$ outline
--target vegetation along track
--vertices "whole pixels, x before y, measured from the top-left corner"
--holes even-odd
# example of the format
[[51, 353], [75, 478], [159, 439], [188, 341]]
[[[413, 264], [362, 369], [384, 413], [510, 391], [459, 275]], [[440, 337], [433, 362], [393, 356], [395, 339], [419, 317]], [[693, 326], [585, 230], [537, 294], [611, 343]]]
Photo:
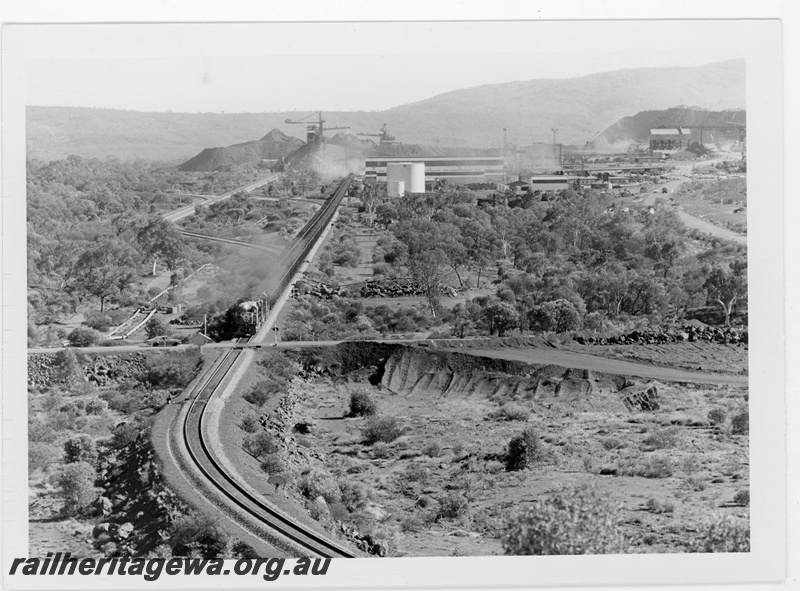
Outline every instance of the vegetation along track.
[[227, 473], [223, 465], [216, 459], [204, 434], [204, 416], [209, 403], [240, 354], [240, 350], [230, 349], [223, 357], [197, 385], [187, 401], [190, 405], [183, 422], [182, 430], [184, 443], [192, 462], [214, 489], [220, 493], [232, 504], [238, 507], [269, 529], [312, 554], [324, 557], [354, 557], [355, 554], [309, 529], [296, 523], [252, 494]]
[[[355, 554], [309, 529], [297, 524], [293, 520], [262, 501], [230, 476], [223, 465], [218, 461], [205, 437], [203, 419], [210, 402], [229, 373], [234, 369], [241, 350], [236, 348], [229, 350], [198, 383], [187, 399], [190, 406], [184, 417], [182, 429], [183, 441], [192, 463], [212, 487], [229, 501], [272, 531], [310, 553], [324, 557], [354, 557]], [[352, 179], [351, 174], [344, 180], [334, 194], [316, 213], [282, 254], [278, 268], [284, 273], [274, 281], [270, 291], [271, 304], [278, 300], [281, 292], [288, 284], [335, 213]], [[249, 339], [240, 339], [236, 344], [243, 344]]]

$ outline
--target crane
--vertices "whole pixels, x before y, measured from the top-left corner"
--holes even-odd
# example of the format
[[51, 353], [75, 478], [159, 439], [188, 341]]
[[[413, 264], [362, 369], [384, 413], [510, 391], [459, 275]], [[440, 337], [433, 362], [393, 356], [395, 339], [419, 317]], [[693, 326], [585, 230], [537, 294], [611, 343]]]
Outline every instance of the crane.
[[[293, 120], [289, 118], [285, 120], [285, 124], [299, 124], [307, 126], [307, 143], [312, 144], [322, 144], [325, 140], [323, 133], [325, 130], [332, 131], [330, 130], [350, 129], [350, 126], [328, 127], [324, 127], [325, 121], [320, 110], [298, 120]], [[317, 122], [307, 120], [317, 114], [319, 118]]]
[[600, 130], [595, 133], [586, 143], [583, 148], [585, 151], [591, 143], [602, 133], [602, 130]]
[[382, 145], [398, 143], [396, 140], [395, 136], [389, 134], [388, 131], [387, 125], [388, 124], [384, 123], [381, 128], [379, 133], [371, 133], [363, 132], [356, 134], [359, 136], [364, 136], [379, 137], [380, 139], [379, 143]]

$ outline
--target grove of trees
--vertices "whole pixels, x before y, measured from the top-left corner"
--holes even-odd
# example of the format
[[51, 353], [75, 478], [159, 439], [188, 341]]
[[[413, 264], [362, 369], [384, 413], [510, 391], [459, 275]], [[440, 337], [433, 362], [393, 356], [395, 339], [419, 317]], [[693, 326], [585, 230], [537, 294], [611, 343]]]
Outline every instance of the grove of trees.
[[457, 188], [385, 201], [376, 208], [376, 222], [391, 231], [397, 247], [383, 250], [385, 259], [376, 261], [384, 274], [386, 267], [403, 268], [424, 289], [432, 314], [440, 313], [440, 287], [444, 284], [479, 289], [487, 287], [487, 272], [494, 286], [493, 293], [481, 295], [453, 310], [455, 331], [460, 337], [474, 331], [503, 336], [512, 330], [564, 332], [584, 327], [599, 330], [635, 318], [656, 325], [685, 317], [690, 310], [710, 306], [720, 310], [727, 325], [737, 309], [746, 310], [746, 247], [688, 232], [672, 207], [660, 200], [651, 208], [621, 208], [609, 196], [593, 191], [562, 191], [545, 201], [532, 194], [497, 205], [500, 200], [479, 200], [473, 192]]

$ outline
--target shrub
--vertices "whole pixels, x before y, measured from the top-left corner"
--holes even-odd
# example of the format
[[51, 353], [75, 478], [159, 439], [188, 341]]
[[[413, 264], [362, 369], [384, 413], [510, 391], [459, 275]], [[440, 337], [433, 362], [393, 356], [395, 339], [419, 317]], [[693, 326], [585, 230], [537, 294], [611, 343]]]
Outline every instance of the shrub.
[[196, 375], [197, 371], [202, 363], [202, 359], [196, 350], [190, 350], [156, 357], [148, 360], [149, 367], [137, 377], [138, 381], [150, 389], [184, 389]]
[[244, 450], [255, 458], [259, 459], [266, 455], [275, 453], [278, 448], [271, 434], [265, 431], [246, 436], [244, 440], [243, 445]]
[[356, 417], [359, 416], [371, 416], [377, 414], [377, 405], [365, 389], [360, 389], [351, 393], [350, 400], [350, 416]]
[[644, 439], [643, 444], [649, 446], [659, 449], [669, 448], [673, 447], [677, 444], [679, 436], [679, 431], [677, 427], [671, 427], [669, 428], [659, 428], [655, 429]]
[[304, 496], [312, 501], [321, 495], [328, 503], [341, 502], [341, 491], [338, 484], [328, 472], [315, 468], [313, 468], [302, 474], [297, 484], [299, 490]]
[[694, 475], [689, 475], [685, 480], [686, 485], [696, 491], [704, 491], [707, 487], [707, 483], [706, 479], [700, 476]]
[[442, 448], [438, 441], [433, 441], [424, 447], [423, 454], [433, 458], [441, 456], [442, 452]]
[[259, 428], [259, 421], [254, 415], [250, 414], [243, 417], [241, 421], [240, 426], [244, 431], [251, 434], [256, 432]]
[[610, 503], [606, 494], [592, 487], [564, 488], [536, 505], [526, 507], [512, 516], [507, 523], [501, 540], [506, 555], [557, 555], [621, 553], [626, 551], [627, 542], [619, 526], [619, 507]]
[[657, 455], [649, 457], [642, 465], [639, 465], [635, 475], [647, 478], [667, 478], [673, 475], [673, 466], [669, 457], [664, 455]]
[[173, 556], [188, 556], [195, 553], [207, 558], [213, 558], [220, 557], [228, 545], [227, 535], [218, 526], [217, 519], [204, 514], [195, 512], [179, 517], [172, 522], [170, 529], [170, 541]]
[[540, 437], [533, 428], [528, 428], [518, 435], [512, 438], [509, 442], [505, 459], [506, 471], [512, 471], [523, 470], [543, 460], [545, 455]]
[[55, 379], [70, 384], [83, 378], [84, 375], [80, 363], [74, 350], [68, 349], [63, 349], [56, 353], [53, 366]]
[[452, 449], [451, 447], [454, 456], [457, 457], [461, 456], [465, 449], [463, 442], [458, 441], [454, 443], [453, 442]]
[[745, 435], [749, 433], [749, 412], [747, 408], [744, 409], [732, 417], [731, 421], [732, 433], [738, 435]]
[[123, 423], [116, 426], [112, 432], [112, 438], [109, 446], [113, 449], [120, 449], [127, 446], [136, 441], [140, 431], [135, 423]]
[[268, 453], [263, 459], [260, 465], [261, 470], [271, 475], [278, 474], [285, 471], [285, 465], [277, 454], [273, 453]]
[[699, 468], [699, 461], [697, 455], [692, 454], [683, 458], [681, 463], [681, 467], [683, 471], [690, 475], [696, 472]]
[[511, 402], [502, 405], [498, 410], [489, 414], [489, 417], [495, 420], [512, 421], [528, 421], [531, 412], [527, 409], [515, 403]]
[[85, 411], [87, 415], [100, 415], [106, 412], [108, 405], [106, 401], [98, 398], [93, 398], [85, 402]]
[[101, 333], [91, 328], [78, 327], [71, 331], [67, 337], [70, 345], [77, 347], [87, 347], [92, 346], [99, 342], [103, 337]]
[[112, 320], [111, 317], [98, 311], [89, 311], [85, 316], [84, 325], [101, 332], [107, 332], [112, 324]]
[[701, 535], [690, 543], [689, 548], [690, 552], [712, 553], [717, 552], [750, 552], [750, 534], [748, 525], [728, 515], [714, 515], [707, 524]]
[[402, 435], [402, 427], [399, 420], [394, 417], [381, 417], [373, 416], [368, 419], [362, 430], [362, 434], [367, 444], [370, 445], [379, 442], [390, 443]]
[[79, 461], [67, 465], [60, 474], [57, 481], [64, 503], [63, 512], [67, 515], [81, 515], [86, 513], [88, 509], [98, 496], [98, 491], [95, 487], [96, 473], [94, 468], [86, 462]]
[[400, 528], [403, 533], [417, 533], [422, 531], [426, 528], [426, 523], [421, 518], [414, 514], [410, 514], [402, 518], [400, 522]]
[[386, 458], [391, 456], [391, 450], [389, 444], [384, 442], [376, 442], [372, 447], [372, 456], [375, 458]]
[[412, 463], [406, 467], [405, 472], [405, 476], [408, 481], [415, 482], [423, 482], [427, 481], [429, 474], [427, 469], [423, 466], [417, 463]]
[[724, 423], [727, 417], [727, 412], [722, 408], [717, 407], [709, 411], [707, 417], [712, 425], [718, 425]]
[[733, 502], [739, 505], [746, 506], [750, 505], [750, 496], [749, 489], [744, 489], [736, 492], [733, 499]]
[[362, 484], [354, 481], [342, 478], [338, 480], [338, 485], [341, 491], [341, 501], [351, 513], [352, 512], [361, 509], [366, 505], [370, 497], [369, 489]]
[[468, 513], [468, 502], [463, 494], [452, 491], [439, 501], [439, 508], [436, 519], [456, 520]]
[[627, 443], [617, 438], [613, 437], [609, 437], [601, 440], [601, 445], [607, 450], [621, 449], [625, 447]]
[[660, 501], [654, 498], [650, 498], [647, 502], [645, 507], [650, 512], [659, 514], [664, 513], [673, 513], [675, 509], [674, 503], [670, 501]]
[[98, 455], [95, 443], [91, 436], [83, 434], [74, 437], [68, 440], [64, 444], [64, 461], [67, 463], [84, 462], [93, 466], [96, 463]]

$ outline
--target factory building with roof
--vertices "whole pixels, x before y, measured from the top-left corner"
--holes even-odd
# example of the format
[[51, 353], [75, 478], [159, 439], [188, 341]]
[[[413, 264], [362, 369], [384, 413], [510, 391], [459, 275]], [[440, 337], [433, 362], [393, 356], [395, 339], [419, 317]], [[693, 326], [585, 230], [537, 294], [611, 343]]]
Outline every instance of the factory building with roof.
[[505, 167], [505, 158], [501, 156], [408, 156], [388, 157], [379, 156], [365, 158], [364, 175], [365, 179], [371, 179], [386, 183], [388, 174], [387, 170], [390, 164], [410, 164], [419, 163], [424, 164], [425, 183], [433, 183], [439, 180], [445, 180], [451, 184], [479, 183], [502, 181], [506, 172]]
[[687, 149], [691, 144], [691, 129], [680, 128], [658, 128], [650, 130], [650, 140], [649, 145], [652, 152], [669, 154]]

